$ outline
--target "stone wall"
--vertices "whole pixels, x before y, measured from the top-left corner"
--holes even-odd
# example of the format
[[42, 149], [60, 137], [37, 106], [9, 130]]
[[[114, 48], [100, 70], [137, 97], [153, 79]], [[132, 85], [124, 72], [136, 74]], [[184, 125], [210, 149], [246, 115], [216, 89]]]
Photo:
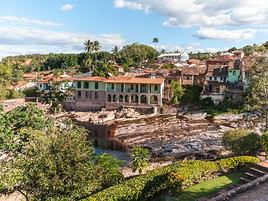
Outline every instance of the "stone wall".
[[268, 175], [265, 175], [252, 181], [243, 185], [237, 187], [229, 191], [211, 199], [209, 200], [214, 201], [223, 201], [228, 200], [238, 194], [246, 191], [250, 189], [260, 185], [268, 181]]

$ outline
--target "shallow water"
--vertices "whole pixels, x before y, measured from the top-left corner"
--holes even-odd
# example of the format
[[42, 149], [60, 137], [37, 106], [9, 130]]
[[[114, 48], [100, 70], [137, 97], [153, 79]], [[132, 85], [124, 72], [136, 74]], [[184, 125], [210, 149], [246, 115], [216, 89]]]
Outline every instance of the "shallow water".
[[100, 154], [105, 153], [110, 154], [116, 158], [122, 160], [126, 162], [124, 163], [127, 163], [131, 161], [131, 157], [130, 157], [129, 153], [123, 151], [119, 151], [111, 150], [100, 148], [95, 148], [97, 154]]

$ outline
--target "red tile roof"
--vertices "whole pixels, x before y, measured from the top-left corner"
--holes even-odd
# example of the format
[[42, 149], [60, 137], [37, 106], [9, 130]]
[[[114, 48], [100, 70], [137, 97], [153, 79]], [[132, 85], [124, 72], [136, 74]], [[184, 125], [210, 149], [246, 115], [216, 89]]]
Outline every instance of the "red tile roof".
[[196, 66], [194, 67], [182, 67], [181, 70], [182, 74], [185, 75], [202, 75], [206, 74], [207, 69], [206, 66]]
[[109, 78], [104, 82], [109, 83], [118, 83], [135, 84], [162, 84], [165, 80], [166, 79], [158, 78], [143, 78], [127, 77], [113, 77]]
[[109, 83], [118, 83], [135, 84], [162, 84], [164, 81], [164, 79], [160, 78], [145, 78], [127, 77], [112, 77], [105, 79], [107, 78], [97, 77], [78, 77], [80, 78], [76, 78], [73, 80], [80, 81], [95, 81]]
[[80, 77], [77, 77], [73, 79], [76, 81], [94, 81], [103, 82], [107, 79], [106, 78], [95, 76], [91, 77], [89, 76], [85, 77], [84, 76]]

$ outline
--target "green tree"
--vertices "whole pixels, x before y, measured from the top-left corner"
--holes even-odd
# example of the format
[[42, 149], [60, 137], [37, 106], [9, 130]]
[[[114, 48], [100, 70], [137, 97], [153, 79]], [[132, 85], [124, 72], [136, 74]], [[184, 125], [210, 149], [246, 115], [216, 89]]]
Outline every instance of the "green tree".
[[232, 52], [238, 50], [236, 47], [232, 47], [234, 48], [230, 48], [228, 51], [228, 52]]
[[197, 86], [190, 86], [188, 87], [187, 87], [184, 94], [182, 98], [182, 102], [186, 104], [189, 104], [194, 105], [198, 103], [199, 103], [200, 99], [200, 95], [202, 91], [202, 88]]
[[266, 130], [266, 133], [265, 131], [261, 137], [261, 145], [263, 149], [267, 156], [266, 157], [267, 159], [268, 155], [268, 133]]
[[99, 51], [101, 47], [99, 41], [94, 41], [88, 40], [84, 42], [84, 48], [87, 53], [92, 53], [94, 51]]
[[261, 111], [265, 119], [265, 128], [267, 131], [268, 127], [268, 66], [267, 64], [268, 60], [264, 58], [258, 60], [250, 70], [250, 85], [248, 93], [248, 103], [249, 109], [253, 110], [257, 110]]
[[147, 65], [145, 64], [152, 62], [150, 61], [155, 61], [159, 53], [153, 48], [149, 46], [136, 43], [123, 47], [119, 52], [120, 56], [120, 58], [118, 61], [118, 63], [122, 65], [126, 64], [129, 66], [136, 66]]
[[120, 170], [120, 166], [124, 165], [123, 164], [123, 161], [116, 159], [111, 155], [105, 153], [97, 157], [97, 163], [96, 161], [98, 172], [99, 178], [102, 182], [101, 183], [103, 187], [107, 187], [120, 183], [122, 180], [123, 182], [124, 177], [121, 171]]
[[181, 100], [181, 99], [183, 96], [185, 92], [185, 89], [183, 88], [181, 83], [177, 81], [172, 81], [171, 83], [171, 87], [173, 92], [173, 96], [172, 100], [175, 104], [176, 103]]
[[119, 168], [121, 162], [107, 155], [96, 156], [93, 146], [88, 140], [88, 135], [86, 131], [74, 125], [69, 121], [63, 121], [57, 122], [45, 116], [43, 112], [32, 105], [24, 107], [20, 107], [8, 113], [0, 113], [0, 152], [6, 154], [6, 157], [0, 160], [0, 188], [5, 189], [4, 193], [10, 193], [17, 191], [24, 195], [26, 200], [42, 200], [46, 201], [57, 200], [79, 200], [103, 188], [119, 182], [122, 178]]
[[99, 42], [100, 41], [94, 41], [93, 44], [93, 51], [97, 51], [96, 52], [100, 50], [101, 46]]
[[113, 50], [112, 49], [112, 54], [114, 63], [116, 63], [117, 60], [120, 59], [119, 49], [118, 46], [115, 46]]
[[7, 91], [8, 86], [10, 86], [12, 77], [12, 66], [8, 64], [0, 63], [0, 100], [5, 99], [8, 97], [9, 93], [8, 89]]
[[138, 146], [134, 146], [132, 152], [132, 171], [135, 172], [138, 170], [139, 174], [142, 174], [143, 169], [148, 166], [149, 162], [149, 154], [148, 150]]
[[244, 47], [243, 46], [243, 51], [247, 57], [248, 56], [250, 55], [254, 52], [254, 48], [252, 46], [248, 45]]
[[260, 149], [260, 136], [254, 133], [250, 132], [246, 130], [241, 129], [237, 129], [235, 130], [231, 130], [224, 133], [223, 140], [223, 144], [225, 148], [231, 151], [236, 155], [249, 155], [253, 154]]
[[88, 40], [84, 42], [84, 48], [87, 53], [91, 53], [94, 49], [93, 46], [93, 42], [90, 40]]
[[155, 49], [156, 47], [156, 46], [159, 42], [159, 38], [158, 37], [154, 37], [152, 42], [155, 44]]
[[50, 83], [48, 89], [41, 91], [41, 101], [46, 104], [49, 104], [52, 113], [56, 113], [61, 112], [63, 103], [67, 98], [73, 96], [72, 91], [69, 85], [68, 86], [68, 82], [52, 82], [54, 83]]
[[114, 67], [109, 63], [102, 63], [100, 62], [96, 65], [98, 66], [94, 68], [93, 75], [96, 76], [104, 77], [106, 78], [112, 75], [117, 75], [118, 73]]
[[27, 134], [19, 132], [22, 129], [27, 128], [37, 130], [49, 130], [54, 123], [45, 116], [43, 111], [38, 109], [32, 104], [28, 104], [28, 105], [23, 107], [19, 107], [7, 113], [0, 113], [0, 150], [10, 156], [18, 155], [23, 153], [25, 144], [28, 144], [29, 140], [32, 137]]
[[88, 195], [100, 188], [100, 182], [98, 178], [98, 173], [94, 163], [94, 149], [87, 141], [87, 136], [79, 130], [75, 129], [65, 129], [60, 130], [58, 129], [54, 129], [49, 133], [45, 133], [35, 130], [26, 129], [21, 131], [31, 136], [31, 140], [28, 146], [25, 147], [25, 153], [15, 158], [12, 162], [6, 161], [1, 163], [2, 170], [7, 170], [1, 172], [1, 181], [11, 190], [16, 190], [25, 196], [26, 200], [55, 200], [59, 199], [72, 200], [77, 200], [81, 197]]

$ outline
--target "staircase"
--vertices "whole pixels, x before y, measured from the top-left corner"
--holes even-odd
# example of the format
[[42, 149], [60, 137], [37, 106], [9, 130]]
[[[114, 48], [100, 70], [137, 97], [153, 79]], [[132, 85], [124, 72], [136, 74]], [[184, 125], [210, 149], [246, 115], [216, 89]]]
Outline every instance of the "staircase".
[[240, 180], [241, 184], [245, 184], [256, 179], [265, 175], [268, 174], [268, 163], [266, 162], [260, 162], [262, 163], [252, 165], [248, 168], [246, 170], [244, 174], [240, 178]]

